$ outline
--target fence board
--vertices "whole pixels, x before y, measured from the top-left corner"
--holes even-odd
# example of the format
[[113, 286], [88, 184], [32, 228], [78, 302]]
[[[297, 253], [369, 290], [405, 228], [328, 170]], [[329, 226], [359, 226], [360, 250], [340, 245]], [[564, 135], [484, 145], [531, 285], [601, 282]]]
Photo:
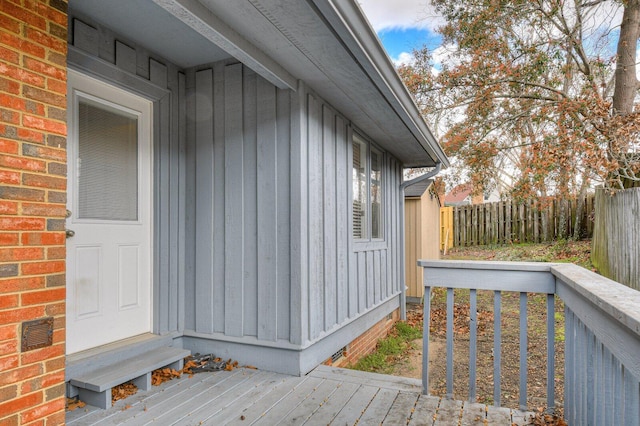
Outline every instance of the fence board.
[[638, 213], [640, 209], [640, 188], [631, 188], [619, 192], [611, 196], [601, 189], [597, 190], [595, 200], [595, 220], [593, 227], [592, 261], [600, 274], [640, 291], [640, 217]]
[[442, 207], [440, 210], [440, 225], [441, 229], [440, 236], [440, 249], [444, 251], [446, 249], [452, 248], [454, 244], [454, 235], [453, 231], [454, 227], [453, 218], [453, 207]]
[[[452, 244], [457, 247], [493, 244], [507, 244], [515, 242], [526, 243], [526, 242], [537, 243], [557, 240], [560, 234], [560, 220], [559, 216], [562, 211], [560, 204], [556, 199], [543, 204], [538, 201], [529, 201], [525, 203], [518, 203], [508, 200], [499, 202], [451, 207], [445, 207], [441, 209], [452, 209], [453, 227], [449, 238]], [[577, 231], [579, 237], [591, 238], [594, 233], [594, 220], [596, 204], [593, 194], [584, 198], [584, 207], [582, 215], [581, 229]], [[574, 200], [564, 200], [568, 209], [566, 226], [568, 231], [567, 236], [573, 237], [578, 201]], [[444, 242], [442, 238], [441, 247]]]

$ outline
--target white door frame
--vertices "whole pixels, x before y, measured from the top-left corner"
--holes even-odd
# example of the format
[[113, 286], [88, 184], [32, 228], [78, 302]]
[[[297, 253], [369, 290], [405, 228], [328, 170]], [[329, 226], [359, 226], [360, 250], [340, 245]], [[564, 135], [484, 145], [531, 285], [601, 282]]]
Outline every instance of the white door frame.
[[[153, 194], [153, 105], [151, 101], [80, 72], [68, 68], [68, 159], [68, 205], [71, 215], [67, 220], [67, 227], [73, 231], [81, 230], [85, 233], [88, 226], [108, 226], [112, 224], [118, 225], [118, 221], [77, 218], [78, 188], [76, 182], [77, 164], [75, 164], [78, 131], [77, 112], [78, 103], [81, 98], [136, 115], [138, 119], [138, 166], [139, 174], [137, 191], [138, 195], [138, 220], [123, 224], [140, 225], [144, 234], [142, 249], [142, 275], [145, 287], [141, 292], [141, 304], [145, 304], [147, 311], [142, 321], [138, 321], [125, 331], [116, 333], [111, 324], [105, 326], [102, 337], [99, 330], [92, 334], [86, 331], [87, 327], [73, 327], [79, 318], [76, 303], [76, 283], [72, 282], [77, 271], [71, 250], [67, 249], [67, 323], [71, 322], [71, 326], [67, 325], [67, 354], [76, 352], [136, 335], [153, 331]], [[76, 248], [74, 240], [68, 240], [68, 247]], [[96, 313], [94, 322], [100, 323], [98, 317], [102, 314]], [[82, 329], [82, 337], [72, 335]], [[98, 292], [104, 291], [103, 286], [97, 286]], [[102, 300], [104, 296], [100, 292], [97, 296]], [[123, 104], [129, 106], [133, 105], [134, 109], [126, 108]], [[105, 272], [99, 271], [96, 276]]]

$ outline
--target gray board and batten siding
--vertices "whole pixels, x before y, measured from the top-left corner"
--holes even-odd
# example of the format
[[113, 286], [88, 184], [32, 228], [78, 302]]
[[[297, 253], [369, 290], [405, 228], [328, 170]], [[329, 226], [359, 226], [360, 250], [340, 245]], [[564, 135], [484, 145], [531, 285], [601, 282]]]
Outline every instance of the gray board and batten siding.
[[[203, 352], [210, 350], [233, 355], [235, 345], [246, 344], [261, 352], [262, 362], [272, 362], [271, 368], [280, 370], [282, 360], [311, 368], [366, 330], [355, 319], [399, 295], [399, 257], [391, 255], [399, 227], [399, 189], [401, 166], [390, 157], [385, 161], [386, 240], [369, 243], [354, 243], [351, 237], [351, 128], [347, 120], [300, 83], [297, 91], [278, 89], [241, 64], [215, 63], [212, 67], [187, 72], [187, 116], [195, 118], [188, 131], [195, 142], [194, 149], [187, 152], [187, 169], [195, 172], [187, 177], [187, 204], [194, 207], [187, 215], [187, 272], [187, 281], [196, 285], [186, 287], [185, 342]], [[350, 334], [342, 330], [342, 338], [323, 347], [324, 338], [345, 326], [352, 328]], [[378, 311], [374, 315], [378, 320], [388, 313]], [[284, 349], [290, 352], [282, 355], [273, 349]], [[305, 354], [299, 351], [314, 347]], [[383, 308], [389, 311], [394, 303]]]
[[352, 155], [352, 123], [300, 81], [296, 90], [279, 89], [242, 64], [230, 59], [183, 70], [82, 16], [73, 16], [69, 45], [69, 66], [147, 97], [154, 102], [154, 208], [153, 333], [175, 336], [175, 343], [197, 352], [211, 352], [277, 372], [304, 374], [399, 307], [402, 278], [401, 239], [402, 225], [401, 198], [402, 164], [386, 153], [383, 164], [384, 240], [357, 243], [352, 237], [351, 209]]

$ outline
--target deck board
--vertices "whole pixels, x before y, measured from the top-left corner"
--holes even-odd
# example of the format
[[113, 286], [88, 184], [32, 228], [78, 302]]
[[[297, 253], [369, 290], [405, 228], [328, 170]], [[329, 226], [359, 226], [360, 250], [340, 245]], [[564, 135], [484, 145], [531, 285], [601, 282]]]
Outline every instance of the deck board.
[[412, 392], [402, 392], [401, 390], [398, 394], [387, 415], [382, 422], [394, 425], [406, 425], [409, 420], [414, 409], [419, 396]]
[[261, 384], [265, 379], [268, 374], [258, 372], [254, 374], [236, 375], [233, 383], [228, 384], [223, 389], [213, 388], [201, 393], [184, 403], [179, 410], [174, 410], [167, 415], [162, 417], [157, 417], [157, 419], [166, 425], [176, 425], [188, 423], [192, 419], [197, 419], [196, 425], [205, 421], [236, 401], [252, 389], [252, 386]]
[[315, 388], [313, 392], [306, 397], [297, 407], [288, 413], [285, 417], [274, 423], [263, 423], [266, 424], [275, 424], [293, 426], [304, 424], [311, 418], [332, 395], [338, 389], [334, 381], [325, 380]]
[[284, 376], [281, 380], [277, 381], [273, 386], [265, 390], [265, 394], [251, 401], [251, 404], [236, 416], [224, 420], [221, 424], [235, 426], [251, 425], [267, 413], [270, 409], [278, 404], [299, 387], [304, 385], [309, 377], [304, 377], [300, 378], [291, 376]]
[[[202, 412], [207, 416], [202, 419], [202, 425], [219, 425], [227, 423], [229, 421], [237, 420], [243, 424], [247, 424], [245, 411], [247, 410], [263, 397], [269, 394], [277, 394], [276, 388], [284, 382], [281, 376], [275, 373], [264, 374], [262, 381], [254, 384], [250, 387], [246, 387], [245, 391], [242, 395], [238, 395], [235, 400], [221, 408], [216, 412], [212, 412], [213, 408]], [[240, 420], [243, 415], [246, 420]]]
[[341, 383], [336, 388], [329, 398], [322, 402], [320, 407], [316, 410], [310, 418], [305, 424], [305, 426], [325, 426], [329, 423], [333, 422], [336, 417], [341, 411], [345, 405], [345, 401], [349, 401], [359, 389], [360, 385], [352, 383]]
[[333, 423], [337, 425], [353, 425], [362, 415], [377, 392], [378, 388], [371, 386], [357, 385], [358, 388], [356, 392], [345, 404], [337, 415], [333, 420]]
[[[492, 407], [492, 409], [487, 411], [487, 420], [488, 424], [508, 424], [512, 422], [512, 414], [511, 410], [507, 408], [501, 407]], [[519, 422], [517, 418], [513, 421], [516, 424], [525, 424], [524, 417]]]
[[[204, 380], [193, 386], [183, 388], [177, 393], [167, 395], [165, 391], [160, 399], [158, 399], [154, 405], [154, 409], [150, 409], [147, 405], [147, 409], [134, 417], [129, 417], [124, 421], [131, 422], [135, 425], [145, 425], [154, 422], [161, 422], [156, 424], [168, 425], [173, 423], [166, 420], [177, 417], [182, 419], [186, 418], [194, 407], [196, 403], [202, 404], [240, 383], [244, 381], [245, 377], [241, 373], [241, 371], [234, 371], [221, 380]], [[130, 416], [129, 409], [122, 412], [122, 416]]]
[[261, 425], [272, 425], [283, 419], [314, 392], [325, 380], [318, 378], [311, 377], [280, 400], [272, 407], [265, 407], [265, 414], [259, 418], [252, 424]]
[[477, 426], [484, 425], [486, 418], [486, 413], [487, 409], [485, 404], [475, 403], [471, 403], [465, 402], [463, 408], [461, 422], [461, 426]]
[[365, 425], [381, 424], [382, 420], [386, 417], [391, 407], [397, 396], [399, 391], [395, 390], [380, 388], [365, 411], [362, 415], [358, 423]]
[[339, 380], [347, 382], [363, 384], [370, 386], [374, 386], [387, 389], [391, 389], [422, 392], [422, 384], [420, 380], [405, 377], [393, 376], [393, 380], [388, 380], [391, 376], [382, 374], [365, 372], [361, 371], [341, 368], [331, 367], [321, 365], [308, 374], [313, 377], [319, 377], [334, 380]]
[[462, 411], [462, 407], [463, 403], [461, 401], [444, 399], [443, 397], [440, 402], [438, 410], [436, 414], [436, 420], [435, 424], [440, 426], [458, 425], [460, 417]]
[[415, 408], [411, 416], [408, 426], [430, 426], [434, 424], [436, 414], [440, 401], [439, 397], [424, 395], [420, 395], [416, 403]]
[[525, 413], [510, 409], [450, 400], [422, 394], [417, 380], [321, 366], [305, 377], [297, 377], [250, 369], [195, 374], [191, 377], [184, 376], [117, 402], [108, 410], [100, 410], [90, 406], [67, 413], [67, 424], [74, 426], [111, 425], [123, 424], [133, 426], [152, 424], [172, 425], [297, 425], [316, 426], [331, 425], [407, 424], [411, 426], [477, 425], [481, 424], [506, 425], [525, 423]]

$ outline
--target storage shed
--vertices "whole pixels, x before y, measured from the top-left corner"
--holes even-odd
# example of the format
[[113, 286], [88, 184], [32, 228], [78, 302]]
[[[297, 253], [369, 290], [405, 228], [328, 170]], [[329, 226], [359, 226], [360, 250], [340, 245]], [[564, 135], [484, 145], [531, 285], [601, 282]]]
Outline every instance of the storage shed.
[[405, 188], [405, 284], [407, 288], [407, 302], [420, 302], [424, 292], [422, 268], [417, 266], [417, 259], [440, 259], [440, 199], [435, 190], [432, 179], [427, 179], [410, 185]]

